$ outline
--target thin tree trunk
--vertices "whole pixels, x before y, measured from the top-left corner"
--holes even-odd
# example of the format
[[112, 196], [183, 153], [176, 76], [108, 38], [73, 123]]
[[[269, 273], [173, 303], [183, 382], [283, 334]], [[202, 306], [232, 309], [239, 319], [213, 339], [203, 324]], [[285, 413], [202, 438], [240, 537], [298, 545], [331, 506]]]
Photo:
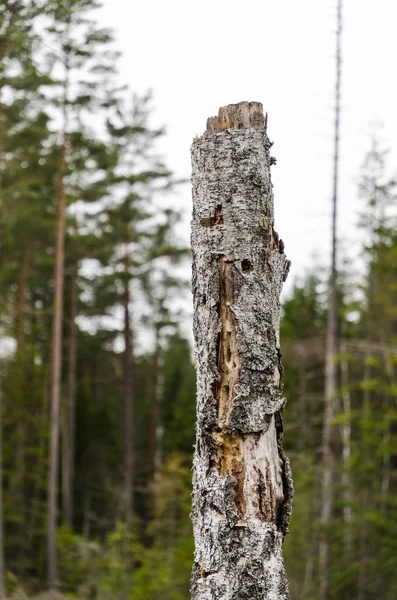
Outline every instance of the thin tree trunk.
[[154, 465], [155, 461], [156, 445], [157, 408], [157, 402], [159, 366], [159, 332], [156, 327], [155, 338], [155, 345], [153, 357], [152, 375], [152, 385], [149, 414], [148, 443], [148, 450], [146, 472], [146, 485], [148, 502], [152, 498], [153, 492]]
[[155, 488], [159, 485], [161, 473], [163, 457], [163, 443], [164, 429], [161, 416], [161, 407], [164, 390], [164, 368], [163, 357], [160, 355], [159, 362], [159, 371], [157, 381], [156, 395], [157, 397], [157, 417], [155, 437], [156, 437], [154, 464], [154, 482]]
[[91, 530], [90, 516], [91, 508], [91, 494], [90, 490], [85, 492], [84, 498], [83, 521], [83, 526], [82, 528], [83, 536], [87, 542], [90, 538]]
[[71, 274], [71, 285], [70, 292], [71, 296], [70, 313], [69, 338], [68, 385], [66, 419], [66, 432], [64, 443], [65, 464], [64, 473], [65, 477], [64, 486], [64, 521], [72, 530], [73, 526], [73, 505], [75, 438], [75, 411], [76, 377], [77, 345], [77, 332], [76, 319], [78, 307], [78, 291], [77, 287], [78, 277], [78, 264], [77, 261], [72, 265]]
[[3, 93], [3, 87], [2, 83], [3, 73], [2, 64], [5, 55], [5, 51], [0, 54], [0, 193], [3, 186], [3, 172], [4, 166], [3, 162], [4, 158], [4, 110], [2, 99]]
[[126, 281], [124, 295], [124, 342], [125, 346], [124, 357], [124, 485], [125, 517], [127, 526], [130, 527], [133, 507], [133, 459], [132, 440], [133, 396], [133, 386], [132, 359], [133, 353], [131, 323], [130, 308], [130, 299], [129, 280]]
[[57, 587], [56, 529], [57, 517], [58, 471], [61, 392], [62, 359], [63, 294], [64, 282], [63, 274], [64, 266], [64, 251], [66, 208], [66, 199], [65, 182], [67, 151], [68, 105], [68, 83], [69, 73], [67, 67], [64, 87], [63, 110], [63, 129], [60, 160], [57, 212], [56, 248], [54, 282], [54, 306], [52, 330], [52, 363], [50, 441], [49, 458], [48, 501], [48, 528], [47, 532], [48, 560], [48, 583], [49, 589], [55, 591]]
[[16, 341], [17, 339], [16, 353], [19, 365], [20, 372], [24, 371], [22, 364], [24, 354], [25, 342], [25, 334], [26, 292], [26, 287], [31, 256], [30, 246], [25, 246], [23, 252], [21, 265], [18, 278], [17, 291], [17, 308]]
[[[5, 568], [4, 545], [4, 518], [3, 511], [4, 513], [3, 500], [3, 468], [2, 451], [3, 447], [2, 440], [3, 425], [2, 416], [3, 403], [2, 398], [2, 381], [0, 378], [0, 598], [6, 598], [5, 581]], [[2, 188], [3, 164], [3, 155], [4, 151], [3, 146], [3, 117], [2, 94], [2, 87], [0, 81], [0, 195]], [[3, 75], [1, 65], [0, 68], [0, 79]], [[3, 52], [0, 58], [4, 59]]]
[[282, 554], [282, 543], [288, 527], [292, 501], [292, 481], [289, 463], [281, 448], [282, 430], [281, 412], [285, 403], [282, 393], [279, 333], [280, 304], [279, 296], [290, 265], [284, 254], [284, 245], [274, 230], [273, 199], [270, 171], [270, 143], [266, 133], [266, 121], [261, 103], [242, 103], [219, 109], [219, 116], [208, 120], [206, 133], [194, 141], [192, 149], [193, 183], [193, 218], [192, 225], [194, 330], [196, 346], [197, 392], [197, 435], [193, 471], [193, 497], [192, 516], [195, 544], [195, 553], [191, 590], [193, 600], [220, 598], [224, 600], [277, 598], [283, 600], [288, 597], [288, 585]]
[[37, 457], [35, 472], [34, 485], [32, 496], [29, 503], [30, 508], [28, 521], [27, 536], [29, 540], [29, 547], [31, 547], [35, 535], [39, 513], [39, 499], [45, 484], [47, 466], [46, 437], [48, 418], [48, 412], [49, 396], [48, 398], [49, 369], [47, 368], [44, 375], [43, 388], [42, 405], [39, 434]]
[[162, 447], [163, 429], [161, 421], [161, 404], [164, 384], [163, 361], [161, 352], [160, 337], [160, 333], [157, 328], [156, 333], [153, 367], [153, 375], [152, 390], [148, 442], [147, 479], [147, 492], [148, 498], [153, 498], [154, 494], [154, 489], [159, 480], [162, 458]]
[[342, 447], [343, 465], [342, 482], [344, 505], [343, 511], [344, 519], [345, 549], [347, 557], [351, 557], [353, 547], [352, 528], [353, 515], [352, 512], [352, 503], [353, 499], [351, 475], [351, 402], [349, 383], [349, 371], [346, 345], [344, 344], [342, 350], [341, 373], [343, 411], [344, 417], [342, 427]]
[[321, 536], [319, 548], [319, 577], [320, 581], [319, 600], [326, 600], [328, 596], [329, 572], [329, 554], [328, 531], [332, 514], [332, 483], [334, 467], [334, 453], [332, 445], [334, 410], [334, 406], [337, 389], [337, 374], [336, 363], [337, 341], [337, 211], [340, 131], [341, 58], [342, 8], [342, 0], [338, 0], [337, 30], [336, 71], [335, 102], [334, 154], [333, 173], [332, 220], [332, 251], [327, 334], [325, 365], [325, 383], [324, 406], [322, 450], [322, 469], [320, 518]]
[[0, 378], [0, 599], [6, 598], [5, 577], [5, 567], [4, 544], [4, 514], [3, 497], [3, 462], [2, 458], [3, 452], [3, 421], [2, 417], [3, 409], [2, 386], [2, 381]]
[[[383, 434], [383, 444], [386, 450], [385, 451], [382, 458], [382, 472], [381, 495], [381, 511], [384, 512], [389, 492], [391, 477], [391, 453], [389, 448], [391, 437], [391, 425], [389, 417], [385, 417], [386, 425]], [[385, 369], [391, 385], [395, 386], [396, 382], [393, 365], [386, 351], [383, 351], [383, 356], [385, 365]], [[380, 340], [383, 345], [387, 347], [387, 337], [382, 335]]]
[[[365, 600], [367, 595], [366, 589], [367, 585], [368, 553], [368, 525], [367, 520], [371, 501], [369, 491], [368, 471], [365, 471], [365, 477], [363, 489], [362, 507], [361, 511], [363, 514], [363, 521], [360, 532], [359, 549], [359, 553], [360, 557], [359, 561], [360, 567], [358, 581], [358, 600]], [[363, 432], [362, 447], [363, 461], [364, 465], [368, 465], [368, 458], [370, 450], [370, 437], [372, 425], [371, 416], [371, 396], [369, 388], [365, 388], [363, 394]], [[371, 374], [371, 368], [368, 362], [369, 354], [365, 355], [364, 376], [364, 381], [368, 381]], [[368, 315], [368, 339], [370, 339], [370, 319]]]
[[[29, 246], [24, 246], [17, 281], [16, 306], [17, 311], [16, 318], [16, 359], [13, 384], [15, 396], [15, 403], [13, 410], [15, 417], [15, 446], [13, 466], [10, 482], [10, 493], [14, 500], [14, 506], [18, 513], [20, 521], [18, 527], [20, 539], [24, 538], [26, 510], [25, 492], [24, 487], [25, 482], [26, 438], [27, 429], [26, 414], [26, 406], [24, 393], [25, 353], [25, 324], [26, 302], [26, 288], [31, 254]], [[22, 578], [22, 570], [24, 562], [23, 557], [24, 548], [21, 542], [20, 549], [20, 556], [18, 562], [18, 575]]]

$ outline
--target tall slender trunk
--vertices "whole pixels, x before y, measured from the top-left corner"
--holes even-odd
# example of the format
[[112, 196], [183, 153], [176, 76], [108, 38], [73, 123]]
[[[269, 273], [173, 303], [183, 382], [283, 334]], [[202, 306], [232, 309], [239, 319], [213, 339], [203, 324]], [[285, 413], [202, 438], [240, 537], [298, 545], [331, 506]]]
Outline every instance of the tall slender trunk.
[[150, 409], [149, 421], [147, 471], [147, 497], [153, 499], [155, 483], [158, 483], [161, 468], [162, 454], [162, 445], [163, 429], [161, 421], [161, 402], [163, 391], [164, 382], [163, 371], [163, 361], [161, 353], [160, 338], [160, 332], [157, 327], [155, 338], [155, 345], [153, 365], [153, 372]]
[[2, 79], [3, 75], [3, 71], [1, 65], [4, 58], [4, 52], [1, 52], [0, 55], [0, 201], [1, 199], [1, 192], [3, 184], [3, 170], [4, 166], [3, 162], [4, 156], [4, 110], [2, 101], [3, 91]]
[[[381, 494], [381, 511], [384, 511], [388, 497], [392, 473], [391, 464], [391, 451], [389, 448], [391, 437], [391, 428], [392, 426], [389, 417], [385, 416], [385, 427], [383, 433], [383, 443], [385, 450], [382, 459], [382, 471]], [[390, 384], [394, 387], [397, 383], [395, 377], [393, 364], [390, 360], [390, 358], [385, 350], [383, 356], [385, 366], [385, 370], [388, 376]], [[382, 334], [380, 341], [386, 348], [387, 345], [387, 336]]]
[[163, 457], [163, 446], [164, 428], [161, 416], [161, 407], [164, 390], [164, 383], [165, 379], [164, 374], [164, 367], [163, 356], [160, 356], [159, 361], [159, 371], [157, 381], [156, 394], [157, 416], [155, 436], [156, 440], [155, 443], [154, 466], [154, 476], [153, 478], [155, 489], [160, 482], [161, 473]]
[[341, 67], [342, 0], [338, 0], [337, 27], [336, 68], [335, 103], [334, 146], [333, 179], [332, 212], [332, 248], [327, 337], [326, 344], [324, 409], [323, 424], [321, 498], [320, 516], [321, 538], [319, 548], [319, 600], [326, 600], [328, 596], [329, 572], [329, 552], [328, 531], [332, 514], [332, 483], [334, 467], [333, 433], [334, 405], [337, 389], [337, 371], [336, 364], [337, 342], [337, 208], [339, 165], [340, 121]]
[[0, 377], [0, 599], [6, 598], [5, 577], [5, 567], [4, 544], [4, 516], [3, 493], [3, 462], [2, 458], [3, 454], [3, 408], [2, 385], [2, 381]]
[[130, 307], [130, 297], [129, 280], [127, 279], [125, 286], [123, 302], [124, 316], [124, 341], [125, 347], [123, 360], [124, 364], [124, 448], [124, 486], [125, 518], [128, 527], [131, 523], [131, 517], [133, 509], [133, 452], [132, 445], [133, 391], [133, 375], [132, 371], [133, 365], [133, 350]]
[[64, 496], [63, 500], [64, 514], [64, 521], [71, 529], [73, 526], [73, 500], [74, 478], [75, 435], [75, 406], [76, 384], [77, 344], [77, 328], [76, 321], [78, 306], [78, 263], [77, 261], [72, 264], [71, 273], [70, 300], [69, 346], [68, 369], [68, 379], [67, 402], [65, 420], [64, 453], [64, 484], [63, 488]]
[[[2, 400], [2, 381], [0, 377], [0, 598], [6, 598], [5, 581], [5, 568], [4, 545], [4, 518], [3, 511], [4, 513], [3, 500], [3, 472], [2, 449], [3, 445], [2, 440], [3, 423], [2, 418], [3, 401]], [[3, 120], [2, 91], [1, 80], [0, 82], [0, 200], [1, 200], [3, 165], [3, 155], [4, 151], [3, 146], [3, 129], [4, 125]], [[0, 65], [0, 79], [3, 74]], [[3, 60], [3, 55], [1, 55], [0, 59]]]
[[159, 345], [158, 341], [159, 333], [156, 327], [155, 338], [155, 345], [153, 357], [152, 372], [152, 384], [149, 413], [148, 442], [148, 450], [146, 470], [146, 486], [148, 499], [152, 497], [153, 493], [154, 464], [155, 460], [156, 444], [157, 405], [157, 394], [159, 363]]
[[59, 448], [60, 416], [62, 364], [62, 327], [63, 321], [64, 251], [66, 209], [66, 195], [65, 184], [68, 132], [68, 98], [69, 70], [66, 62], [66, 74], [64, 86], [63, 109], [63, 129], [60, 158], [57, 210], [56, 245], [54, 282], [54, 302], [52, 332], [52, 366], [51, 389], [50, 447], [49, 452], [48, 505], [47, 547], [48, 553], [48, 586], [50, 590], [57, 590], [56, 524], [57, 520], [58, 470]]
[[16, 305], [17, 312], [16, 317], [16, 351], [15, 380], [14, 385], [16, 393], [16, 405], [14, 408], [17, 415], [16, 428], [16, 439], [15, 458], [11, 483], [12, 495], [21, 499], [20, 504], [24, 505], [24, 497], [23, 486], [25, 471], [25, 443], [26, 425], [25, 412], [26, 410], [23, 386], [24, 378], [25, 340], [26, 289], [29, 266], [31, 255], [29, 246], [25, 246], [23, 250], [21, 262], [17, 282]]
[[352, 507], [353, 496], [351, 474], [351, 400], [349, 385], [349, 369], [346, 343], [342, 348], [341, 373], [343, 412], [344, 416], [342, 426], [342, 451], [343, 463], [342, 482], [344, 506], [343, 508], [344, 524], [345, 546], [345, 551], [348, 560], [351, 556], [353, 547], [352, 526], [353, 516]]
[[[359, 561], [360, 567], [358, 581], [358, 600], [364, 600], [367, 596], [367, 585], [368, 553], [368, 529], [367, 516], [370, 510], [371, 498], [370, 500], [368, 474], [365, 470], [365, 478], [363, 487], [362, 506], [361, 512], [364, 516], [362, 525], [360, 529], [359, 550]], [[367, 466], [370, 449], [370, 438], [372, 426], [371, 413], [371, 394], [369, 389], [365, 388], [363, 394], [363, 413], [362, 420], [363, 424], [362, 435], [362, 449], [363, 464]], [[369, 357], [369, 352], [365, 356], [364, 375], [363, 373], [364, 381], [368, 381], [371, 374], [371, 368], [368, 361]], [[368, 339], [370, 339], [370, 319], [368, 315]]]
[[194, 141], [192, 148], [193, 217], [192, 228], [194, 321], [197, 379], [197, 435], [193, 471], [193, 497], [192, 516], [195, 544], [195, 552], [191, 591], [193, 600], [250, 598], [254, 600], [275, 598], [285, 600], [288, 596], [288, 585], [282, 554], [282, 541], [287, 532], [292, 500], [292, 481], [289, 463], [281, 448], [282, 432], [281, 412], [285, 403], [282, 393], [282, 372], [279, 336], [280, 303], [279, 296], [290, 265], [284, 253], [284, 245], [274, 230], [273, 197], [270, 173], [270, 143], [266, 133], [266, 122], [261, 104], [244, 102], [220, 109], [218, 116], [208, 120], [206, 133]]
[[29, 504], [29, 514], [27, 532], [27, 537], [29, 540], [29, 546], [30, 548], [35, 534], [37, 526], [37, 521], [40, 513], [39, 508], [39, 500], [45, 483], [47, 466], [46, 447], [46, 436], [48, 421], [48, 414], [49, 396], [48, 392], [49, 374], [49, 369], [47, 368], [44, 375], [43, 388], [42, 405], [40, 423], [39, 438], [33, 491]]
[[25, 325], [26, 303], [26, 291], [28, 274], [31, 257], [31, 249], [27, 244], [23, 250], [22, 259], [18, 277], [17, 292], [17, 306], [16, 341], [17, 339], [16, 353], [19, 364], [20, 371], [23, 372], [23, 365], [21, 364], [23, 360], [25, 344]]
[[13, 413], [15, 421], [15, 439], [13, 459], [13, 465], [10, 478], [9, 492], [13, 500], [14, 508], [18, 516], [18, 520], [15, 524], [15, 533], [19, 546], [16, 573], [21, 580], [24, 576], [26, 548], [25, 538], [27, 514], [26, 495], [26, 460], [28, 424], [27, 420], [28, 410], [26, 404], [26, 375], [25, 334], [27, 281], [31, 256], [31, 251], [29, 245], [25, 245], [22, 251], [21, 259], [17, 281], [16, 300], [16, 346], [13, 387], [14, 395]]

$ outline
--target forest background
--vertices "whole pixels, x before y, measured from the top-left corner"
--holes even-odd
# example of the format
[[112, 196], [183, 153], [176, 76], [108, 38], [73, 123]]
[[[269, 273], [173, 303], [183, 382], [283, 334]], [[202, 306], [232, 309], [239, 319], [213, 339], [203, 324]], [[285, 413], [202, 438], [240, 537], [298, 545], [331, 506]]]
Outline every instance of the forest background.
[[[0, 488], [0, 595], [12, 596], [37, 595], [49, 587], [78, 598], [187, 599], [193, 547], [190, 519], [190, 471], [194, 439], [195, 385], [190, 328], [188, 225], [191, 203], [184, 173], [173, 174], [168, 165], [165, 129], [158, 125], [152, 94], [127, 88], [116, 68], [121, 59], [111, 30], [105, 28], [96, 0], [41, 1], [5, 0], [0, 5], [0, 382], [2, 480]], [[321, 245], [316, 259], [305, 228], [289, 242], [283, 224], [295, 220], [277, 205], [277, 164], [275, 168], [276, 219], [289, 256], [298, 267], [283, 298], [282, 343], [286, 398], [284, 445], [292, 463], [296, 489], [293, 518], [285, 550], [292, 599], [316, 599], [318, 586], [318, 547], [321, 534], [326, 535], [330, 547], [329, 598], [397, 598], [396, 406], [397, 392], [397, 255], [395, 166], [383, 143], [384, 132], [374, 131], [360, 148], [352, 203], [357, 207], [352, 240], [339, 238], [338, 319], [338, 390], [332, 440], [336, 463], [333, 484], [334, 507], [331, 524], [324, 533], [319, 528], [324, 366], [327, 311], [327, 266]], [[60, 280], [54, 276], [62, 201], [66, 203], [65, 251]], [[62, 348], [59, 419], [54, 419], [54, 347]], [[63, 300], [62, 328], [54, 338], [54, 298], [58, 292]], [[55, 553], [48, 552], [49, 532], [56, 524]], [[310, 180], [310, 165], [300, 155], [298, 168]], [[59, 427], [61, 444], [54, 454], [49, 445]], [[295, 190], [295, 203], [308, 192]], [[55, 512], [51, 517], [50, 498], [55, 500]]]

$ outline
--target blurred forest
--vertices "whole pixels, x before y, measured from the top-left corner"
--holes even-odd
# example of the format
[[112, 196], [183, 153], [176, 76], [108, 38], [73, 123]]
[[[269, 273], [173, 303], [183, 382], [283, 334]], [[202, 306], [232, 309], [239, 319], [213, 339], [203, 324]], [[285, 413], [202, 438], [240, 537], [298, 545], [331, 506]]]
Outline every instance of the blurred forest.
[[[189, 298], [189, 253], [175, 231], [182, 216], [173, 206], [179, 183], [156, 150], [164, 131], [151, 126], [151, 95], [135, 96], [118, 82], [112, 33], [95, 22], [96, 0], [2, 0], [0, 7], [0, 457], [0, 597], [30, 597], [56, 587], [66, 596], [91, 599], [187, 600], [193, 547], [190, 519], [190, 471], [194, 441], [195, 379], [191, 345], [182, 332], [188, 316], [180, 310], [182, 297]], [[319, 527], [325, 345], [327, 322], [327, 274], [322, 265], [314, 264], [284, 299], [281, 335], [287, 405], [284, 444], [292, 464], [296, 489], [292, 522], [284, 548], [292, 600], [317, 599], [319, 539], [323, 532], [330, 545], [329, 598], [397, 599], [397, 272], [396, 183], [388, 174], [387, 154], [374, 137], [364, 158], [358, 188], [362, 209], [357, 221], [363, 243], [360, 259], [341, 266], [338, 283], [338, 390], [331, 436], [334, 457], [332, 522], [324, 533]], [[58, 355], [60, 369], [58, 390], [53, 368]], [[51, 527], [56, 524], [56, 539], [51, 551]]]

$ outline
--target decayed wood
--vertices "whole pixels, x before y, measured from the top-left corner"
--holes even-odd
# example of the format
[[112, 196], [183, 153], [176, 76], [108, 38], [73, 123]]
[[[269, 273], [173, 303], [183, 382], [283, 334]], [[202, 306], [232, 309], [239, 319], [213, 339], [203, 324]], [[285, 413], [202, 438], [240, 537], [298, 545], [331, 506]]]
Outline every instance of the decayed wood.
[[266, 133], [267, 120], [260, 103], [243, 102], [220, 109], [218, 117], [209, 118], [205, 134], [194, 141], [192, 148], [193, 217], [192, 230], [194, 316], [197, 378], [197, 434], [193, 473], [193, 498], [192, 517], [196, 549], [191, 591], [193, 600], [287, 599], [288, 587], [281, 549], [283, 539], [288, 530], [293, 488], [289, 462], [282, 450], [282, 412], [285, 402], [282, 392], [282, 371], [279, 332], [280, 307], [279, 296], [290, 265], [284, 253], [284, 246], [274, 229], [273, 191], [270, 177], [271, 145]]

